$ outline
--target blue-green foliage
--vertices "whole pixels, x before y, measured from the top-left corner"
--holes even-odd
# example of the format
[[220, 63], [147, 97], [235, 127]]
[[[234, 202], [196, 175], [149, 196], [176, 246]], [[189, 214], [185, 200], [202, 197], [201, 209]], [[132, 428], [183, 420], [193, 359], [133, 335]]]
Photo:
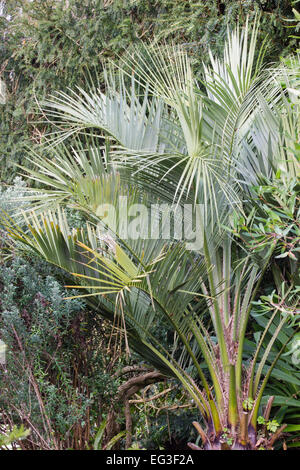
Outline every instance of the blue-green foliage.
[[38, 261], [14, 257], [11, 262], [0, 266], [0, 337], [8, 346], [6, 357], [6, 371], [0, 370], [0, 412], [11, 417], [16, 425], [22, 419], [25, 427], [31, 429], [31, 438], [38, 447], [44, 446], [34, 429], [41, 434], [50, 447], [54, 445], [47, 424], [47, 418], [58, 441], [65, 442], [64, 446], [77, 447], [72, 435], [79, 429], [89, 437], [89, 432], [93, 433], [94, 427], [115, 393], [117, 384], [105, 370], [106, 357], [104, 353], [102, 323], [95, 315], [89, 311], [81, 300], [64, 300], [67, 292], [50, 271], [48, 266]]

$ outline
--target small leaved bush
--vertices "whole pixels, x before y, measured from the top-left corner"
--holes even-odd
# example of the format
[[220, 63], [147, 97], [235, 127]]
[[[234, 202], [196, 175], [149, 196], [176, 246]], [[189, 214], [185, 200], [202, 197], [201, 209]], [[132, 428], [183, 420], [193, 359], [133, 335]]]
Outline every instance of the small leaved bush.
[[98, 422], [116, 391], [117, 383], [105, 369], [109, 368], [109, 358], [105, 357], [105, 346], [100, 347], [104, 337], [103, 322], [91, 315], [83, 300], [64, 300], [66, 293], [61, 284], [43, 263], [39, 261], [14, 257], [10, 262], [0, 265], [0, 337], [7, 346], [6, 363], [0, 370], [0, 412], [3, 424], [9, 427], [13, 424], [22, 424], [31, 431], [30, 440], [23, 440], [17, 443], [23, 448], [85, 448], [91, 441], [97, 429]]

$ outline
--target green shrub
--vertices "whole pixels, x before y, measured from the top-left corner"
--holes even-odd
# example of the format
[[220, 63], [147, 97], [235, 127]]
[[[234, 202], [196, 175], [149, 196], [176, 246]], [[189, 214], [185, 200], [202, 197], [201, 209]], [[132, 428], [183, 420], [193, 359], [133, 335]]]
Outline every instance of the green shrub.
[[82, 300], [63, 300], [67, 293], [45, 264], [38, 261], [14, 257], [10, 263], [0, 265], [0, 337], [7, 344], [6, 365], [0, 372], [0, 413], [6, 424], [22, 424], [31, 431], [30, 438], [20, 442], [21, 448], [55, 448], [86, 448], [93, 436], [116, 391], [117, 383], [111, 376], [109, 370], [111, 359], [105, 354], [106, 346], [103, 322], [88, 310]]

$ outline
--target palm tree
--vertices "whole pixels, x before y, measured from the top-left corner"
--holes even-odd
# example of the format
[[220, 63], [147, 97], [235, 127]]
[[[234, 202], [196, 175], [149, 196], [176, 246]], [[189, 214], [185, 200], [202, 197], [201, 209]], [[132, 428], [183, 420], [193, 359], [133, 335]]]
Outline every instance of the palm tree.
[[[133, 348], [150, 364], [167, 376], [177, 379], [198, 406], [203, 424], [195, 423], [205, 449], [242, 449], [271, 448], [283, 429], [279, 429], [274, 435], [257, 439], [257, 419], [266, 384], [286, 344], [270, 362], [269, 353], [287, 319], [276, 307], [251, 360], [245, 363], [245, 337], [251, 308], [272, 255], [272, 249], [264, 257], [250, 256], [223, 227], [244, 214], [244, 204], [251, 196], [251, 186], [259, 183], [261, 177], [271, 177], [279, 169], [293, 175], [298, 170], [292, 147], [295, 126], [299, 125], [298, 103], [281, 87], [279, 78], [284, 76], [293, 85], [296, 73], [278, 69], [271, 74], [262, 67], [263, 45], [255, 64], [256, 41], [258, 26], [255, 22], [249, 39], [249, 27], [229, 33], [222, 60], [211, 57], [211, 68], [204, 68], [203, 83], [196, 83], [188, 56], [181, 47], [145, 45], [124, 60], [117, 73], [109, 66], [105, 73], [105, 94], [94, 86], [87, 92], [82, 90], [59, 93], [45, 104], [46, 113], [60, 128], [60, 133], [49, 137], [47, 150], [28, 155], [35, 169], [23, 169], [41, 187], [30, 190], [25, 200], [30, 204], [21, 227], [4, 214], [2, 220], [14, 240], [72, 275], [81, 294], [96, 311], [119, 326], [128, 349]], [[125, 211], [117, 205], [120, 196], [127, 197], [127, 208], [137, 203], [172, 203], [178, 208], [189, 202], [195, 211], [200, 204], [203, 209], [199, 216], [202, 247], [190, 251], [183, 241], [121, 237], [117, 226]], [[81, 212], [85, 222], [81, 229], [69, 228], [65, 207]], [[263, 352], [264, 339], [273, 323], [278, 320], [278, 327]], [[103, 203], [116, 209], [113, 218], [103, 217]], [[174, 333], [173, 343], [166, 341], [160, 333], [167, 328]], [[75, 133], [83, 134], [70, 149], [66, 139]], [[265, 411], [265, 419], [269, 417], [271, 400]]]

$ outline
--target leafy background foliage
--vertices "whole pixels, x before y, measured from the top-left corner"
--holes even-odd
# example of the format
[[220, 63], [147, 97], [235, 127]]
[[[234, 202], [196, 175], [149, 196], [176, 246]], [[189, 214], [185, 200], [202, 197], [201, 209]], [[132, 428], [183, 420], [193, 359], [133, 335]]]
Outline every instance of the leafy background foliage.
[[[112, 400], [117, 389], [117, 381], [110, 376], [108, 358], [105, 354], [105, 336], [102, 321], [91, 314], [82, 301], [76, 300], [65, 301], [66, 292], [49, 271], [48, 267], [39, 261], [15, 257], [11, 262], [0, 268], [1, 310], [1, 321], [0, 325], [1, 337], [8, 347], [7, 355], [6, 372], [1, 368], [0, 379], [1, 394], [0, 405], [2, 416], [7, 424], [21, 421], [31, 432], [27, 448], [46, 448], [51, 445], [55, 448], [67, 447], [72, 448], [84, 447], [90, 440], [107, 409], [106, 404]], [[93, 344], [92, 337], [96, 340]]]
[[228, 28], [232, 28], [238, 19], [243, 24], [248, 14], [251, 21], [257, 12], [261, 14], [260, 42], [268, 35], [270, 44], [267, 60], [272, 61], [277, 60], [280, 55], [295, 48], [296, 40], [289, 38], [291, 31], [287, 27], [284, 18], [293, 18], [292, 2], [288, 0], [245, 1], [231, 0], [224, 2], [217, 0], [199, 1], [150, 0], [120, 0], [110, 1], [98, 0], [70, 1], [42, 0], [27, 1], [9, 0], [4, 8], [5, 15], [0, 16], [1, 41], [0, 50], [1, 76], [7, 86], [7, 103], [1, 106], [1, 123], [0, 171], [2, 181], [11, 181], [16, 172], [13, 162], [23, 162], [25, 147], [41, 141], [46, 130], [45, 125], [36, 125], [38, 108], [37, 103], [54, 90], [60, 90], [77, 85], [81, 86], [87, 79], [87, 69], [93, 75], [101, 76], [101, 61], [116, 58], [140, 40], [147, 41], [154, 38], [158, 40], [184, 44], [193, 58], [196, 71], [207, 58], [208, 48], [217, 53], [222, 49]]

